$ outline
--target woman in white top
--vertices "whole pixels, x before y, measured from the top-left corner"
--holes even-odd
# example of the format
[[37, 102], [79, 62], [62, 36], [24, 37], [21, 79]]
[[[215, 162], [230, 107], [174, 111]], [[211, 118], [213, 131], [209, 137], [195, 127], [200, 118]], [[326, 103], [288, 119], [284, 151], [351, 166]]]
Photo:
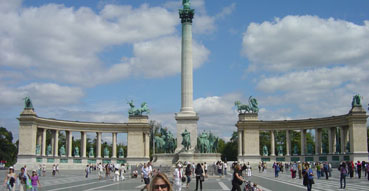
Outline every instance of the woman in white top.
[[16, 184], [16, 180], [17, 176], [14, 172], [14, 168], [13, 167], [9, 167], [9, 171], [6, 177], [5, 177], [3, 186], [5, 187], [6, 186], [9, 191], [15, 191]]
[[247, 176], [250, 177], [251, 177], [252, 173], [251, 175], [251, 167], [249, 163], [249, 161], [247, 165], [246, 164], [247, 172]]
[[177, 191], [181, 191], [182, 184], [182, 180], [181, 180], [184, 175], [183, 172], [182, 166], [179, 162], [176, 169], [175, 167], [175, 169], [173, 173], [174, 181], [174, 190]]

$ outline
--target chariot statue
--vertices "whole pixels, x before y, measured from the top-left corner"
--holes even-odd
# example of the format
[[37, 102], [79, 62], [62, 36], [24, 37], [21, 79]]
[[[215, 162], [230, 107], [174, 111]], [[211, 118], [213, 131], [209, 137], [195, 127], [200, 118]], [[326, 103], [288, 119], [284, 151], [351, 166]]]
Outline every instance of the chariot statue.
[[252, 113], [258, 113], [259, 109], [258, 107], [258, 103], [256, 99], [251, 96], [250, 96], [248, 101], [249, 103], [248, 105], [244, 104], [243, 104], [239, 101], [235, 101], [235, 106], [236, 106], [239, 113], [239, 114]]
[[361, 101], [361, 96], [359, 94], [355, 94], [357, 95], [353, 96], [352, 105], [352, 107], [361, 107], [362, 106]]
[[24, 106], [25, 104], [24, 108], [27, 109], [33, 109], [33, 105], [31, 100], [29, 96], [25, 96], [27, 97], [23, 98], [24, 102]]
[[187, 152], [191, 147], [190, 134], [191, 133], [187, 131], [187, 129], [185, 129], [185, 131], [181, 134], [182, 136], [182, 143], [181, 143], [184, 147], [184, 148]]
[[264, 145], [263, 148], [263, 156], [268, 156], [269, 152], [268, 154], [268, 149], [266, 145]]
[[65, 155], [65, 148], [63, 144], [59, 150], [59, 154], [62, 156]]
[[144, 102], [141, 104], [141, 108], [135, 108], [135, 106], [133, 102], [133, 100], [129, 101], [128, 103], [130, 107], [129, 111], [128, 112], [130, 116], [140, 116], [144, 114], [142, 113], [146, 113], [149, 114], [150, 112], [149, 108], [148, 107], [146, 102]]
[[49, 144], [47, 148], [47, 155], [51, 155], [52, 153], [52, 148], [50, 144]]

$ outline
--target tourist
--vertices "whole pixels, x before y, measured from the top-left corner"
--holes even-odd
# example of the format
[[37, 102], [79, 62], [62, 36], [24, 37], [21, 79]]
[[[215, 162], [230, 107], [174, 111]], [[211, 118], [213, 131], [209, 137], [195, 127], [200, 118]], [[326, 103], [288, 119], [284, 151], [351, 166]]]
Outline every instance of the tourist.
[[59, 165], [57, 163], [55, 168], [58, 175], [60, 175], [59, 170]]
[[321, 175], [321, 171], [319, 162], [316, 163], [317, 179], [319, 179]]
[[261, 162], [259, 162], [258, 166], [259, 174], [261, 171]]
[[5, 187], [6, 186], [9, 191], [15, 191], [16, 183], [16, 179], [17, 177], [15, 173], [14, 174], [14, 169], [11, 165], [11, 167], [9, 167], [9, 170], [7, 176], [5, 177], [3, 186]]
[[297, 165], [295, 161], [293, 165], [291, 165], [290, 172], [291, 170], [291, 175], [292, 179], [296, 179]]
[[35, 170], [32, 171], [31, 181], [32, 187], [32, 191], [38, 191], [38, 184], [41, 188], [41, 186], [38, 175], [37, 174]]
[[299, 179], [303, 178], [302, 177], [302, 165], [300, 161], [298, 161], [298, 171]]
[[328, 163], [328, 166], [329, 170], [328, 168], [329, 176], [330, 178], [332, 174], [331, 175], [332, 170], [332, 166], [331, 163]]
[[204, 163], [205, 177], [208, 177], [208, 172], [207, 174], [208, 170], [208, 165], [205, 161]]
[[218, 164], [218, 174], [221, 179], [222, 177], [222, 170], [223, 166], [221, 161], [219, 161]]
[[197, 191], [198, 189], [198, 184], [200, 181], [200, 190], [202, 190], [202, 181], [204, 181], [200, 179], [204, 179], [204, 172], [200, 164], [201, 163], [198, 163], [195, 170], [196, 178], [196, 188], [195, 190]]
[[250, 177], [251, 177], [252, 173], [251, 175], [251, 167], [249, 163], [249, 161], [247, 165], [246, 164], [246, 168], [247, 176]]
[[[340, 175], [340, 188], [343, 189], [341, 188], [345, 189], [346, 185], [346, 177], [347, 173], [346, 164], [345, 162], [342, 162], [339, 167]], [[344, 182], [343, 187], [342, 185], [342, 181]]]
[[224, 175], [227, 175], [227, 170], [228, 164], [227, 166], [227, 161], [225, 161], [224, 164]]
[[354, 171], [353, 173], [354, 169], [353, 161], [347, 163], [348, 172], [350, 176], [350, 178], [353, 178]]
[[304, 168], [302, 173], [303, 177], [303, 184], [307, 186], [307, 191], [311, 191], [312, 189], [312, 184], [314, 184], [313, 175], [314, 177], [313, 170], [309, 167], [309, 163], [305, 163], [305, 168]]
[[42, 166], [42, 175], [45, 176], [46, 174], [46, 165], [44, 163]]
[[238, 164], [236, 164], [234, 170], [232, 182], [232, 191], [241, 191], [241, 186], [244, 181], [245, 181], [242, 176], [241, 166]]
[[106, 164], [105, 167], [105, 179], [110, 178], [110, 171], [109, 164]]
[[42, 165], [40, 164], [38, 168], [38, 176], [41, 177]]
[[273, 166], [275, 173], [275, 178], [277, 178], [279, 176], [280, 168], [278, 163], [274, 163]]
[[103, 172], [103, 167], [101, 163], [99, 163], [97, 167], [99, 180], [101, 180]]
[[146, 163], [144, 163], [144, 165], [141, 170], [142, 175], [145, 185], [145, 187], [141, 189], [141, 191], [146, 190], [144, 189], [149, 190], [150, 178], [150, 169]]
[[153, 179], [150, 186], [150, 191], [172, 191], [172, 186], [166, 175], [163, 173], [157, 173], [153, 178]]
[[52, 169], [52, 175], [55, 176], [56, 172], [56, 166], [57, 165], [53, 164]]
[[358, 162], [357, 160], [357, 169], [358, 177], [360, 180], [361, 177], [362, 165], [359, 160]]
[[121, 178], [123, 182], [125, 180], [124, 173], [126, 172], [126, 168], [125, 164], [121, 164], [120, 174], [120, 178]]
[[177, 191], [181, 191], [182, 183], [183, 171], [182, 166], [179, 162], [176, 169], [175, 167], [175, 169], [173, 173], [174, 183], [174, 190]]
[[27, 181], [30, 177], [26, 172], [25, 174], [25, 169], [23, 166], [21, 169], [21, 173], [19, 173], [18, 177], [20, 185], [19, 183], [19, 190], [22, 191], [26, 191], [27, 189]]
[[85, 170], [85, 178], [88, 178], [89, 170], [89, 165], [87, 163]]
[[194, 161], [192, 164], [192, 172], [194, 178], [195, 176], [195, 172], [196, 166]]
[[327, 181], [329, 176], [328, 175], [329, 167], [328, 162], [325, 162], [324, 166], [323, 166], [325, 175], [326, 177], [326, 179]]
[[191, 181], [191, 176], [192, 172], [191, 168], [191, 164], [188, 164], [185, 170], [185, 174], [187, 179], [186, 188], [188, 189], [190, 181]]

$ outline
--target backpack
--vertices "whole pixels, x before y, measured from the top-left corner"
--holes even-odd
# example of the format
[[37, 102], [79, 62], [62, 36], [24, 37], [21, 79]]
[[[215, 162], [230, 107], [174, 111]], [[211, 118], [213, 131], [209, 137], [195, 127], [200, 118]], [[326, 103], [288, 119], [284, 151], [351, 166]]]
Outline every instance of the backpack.
[[15, 181], [16, 181], [14, 177], [10, 177], [8, 184], [12, 187], [14, 187], [14, 185]]

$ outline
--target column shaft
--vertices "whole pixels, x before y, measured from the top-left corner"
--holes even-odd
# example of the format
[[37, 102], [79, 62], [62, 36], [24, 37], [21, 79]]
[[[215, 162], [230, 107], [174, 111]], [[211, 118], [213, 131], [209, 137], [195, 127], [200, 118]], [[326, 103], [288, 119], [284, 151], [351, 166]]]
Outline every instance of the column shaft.
[[117, 133], [112, 133], [112, 158], [116, 158], [117, 150], [116, 152], [117, 137]]
[[275, 156], [275, 140], [274, 131], [272, 130], [270, 131], [271, 135], [271, 141], [270, 139], [271, 143], [271, 156]]
[[346, 153], [347, 136], [347, 127], [341, 127], [340, 134], [341, 154], [344, 153]]
[[290, 135], [289, 130], [286, 130], [286, 156], [290, 156], [291, 143], [290, 139]]
[[101, 143], [102, 133], [101, 132], [97, 132], [97, 158], [101, 158]]
[[243, 152], [242, 154], [242, 131], [240, 130], [238, 130], [238, 156], [242, 156]]
[[322, 129], [318, 128], [317, 128], [315, 130], [315, 154], [317, 155], [321, 154], [321, 137]]
[[81, 157], [86, 157], [86, 147], [87, 139], [86, 132], [81, 132]]
[[145, 157], [147, 157], [148, 158], [150, 154], [150, 143], [149, 136], [149, 132], [148, 132], [146, 133], [145, 134]]
[[303, 129], [301, 131], [301, 155], [305, 155], [306, 145], [306, 131], [307, 130]]
[[67, 153], [67, 157], [72, 157], [72, 132], [70, 131], [66, 131], [66, 145]]
[[55, 130], [55, 132], [54, 137], [55, 135], [54, 142], [54, 157], [57, 157], [58, 155], [58, 142], [59, 130]]
[[43, 128], [45, 129], [42, 129], [42, 156], [46, 156], [47, 155], [46, 150], [46, 133], [47, 129]]
[[54, 146], [55, 144], [54, 145], [55, 142], [55, 131], [53, 130], [51, 130], [51, 155], [53, 156], [55, 152], [55, 150]]

